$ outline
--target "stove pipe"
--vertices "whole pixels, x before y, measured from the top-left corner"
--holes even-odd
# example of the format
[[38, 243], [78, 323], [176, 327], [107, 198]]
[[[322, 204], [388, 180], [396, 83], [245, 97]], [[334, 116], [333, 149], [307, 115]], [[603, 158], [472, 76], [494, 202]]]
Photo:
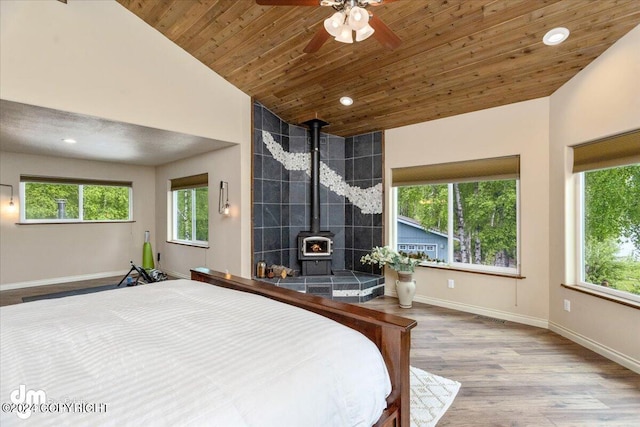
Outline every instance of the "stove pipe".
[[320, 132], [320, 128], [329, 124], [319, 119], [312, 119], [302, 123], [307, 126], [308, 126], [311, 133], [311, 226], [310, 231], [317, 234], [320, 230]]

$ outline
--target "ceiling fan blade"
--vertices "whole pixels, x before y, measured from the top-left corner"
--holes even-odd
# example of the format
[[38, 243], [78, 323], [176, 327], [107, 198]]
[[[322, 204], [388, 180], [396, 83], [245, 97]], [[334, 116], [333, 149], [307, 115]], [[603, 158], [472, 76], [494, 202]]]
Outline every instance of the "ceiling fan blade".
[[402, 40], [381, 20], [374, 15], [370, 15], [369, 24], [375, 31], [373, 35], [381, 44], [388, 48], [392, 50], [400, 46]]
[[67, 4], [67, 0], [57, 0], [65, 4]]
[[274, 6], [319, 6], [320, 4], [319, 0], [256, 0], [257, 5]]
[[303, 50], [303, 52], [308, 53], [313, 53], [319, 50], [324, 43], [331, 37], [329, 33], [325, 30], [323, 26], [320, 27], [313, 37]]

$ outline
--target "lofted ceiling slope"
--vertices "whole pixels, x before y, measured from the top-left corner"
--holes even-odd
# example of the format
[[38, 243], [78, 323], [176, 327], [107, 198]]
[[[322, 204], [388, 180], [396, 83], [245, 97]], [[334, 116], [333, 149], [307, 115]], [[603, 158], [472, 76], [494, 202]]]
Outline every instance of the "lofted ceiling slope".
[[[330, 7], [260, 6], [251, 0], [117, 0], [124, 6], [227, 80], [289, 122], [296, 123], [315, 115], [331, 123], [326, 132], [343, 136], [393, 128], [550, 95], [640, 22], [640, 0], [400, 0], [370, 9], [404, 41], [396, 50], [387, 50], [372, 37], [360, 43], [344, 44], [329, 39], [315, 54], [304, 54], [302, 50], [332, 11]], [[557, 46], [544, 46], [542, 36], [557, 25], [567, 27], [572, 33], [566, 42]], [[349, 107], [342, 106], [337, 100], [346, 94], [356, 101]]]

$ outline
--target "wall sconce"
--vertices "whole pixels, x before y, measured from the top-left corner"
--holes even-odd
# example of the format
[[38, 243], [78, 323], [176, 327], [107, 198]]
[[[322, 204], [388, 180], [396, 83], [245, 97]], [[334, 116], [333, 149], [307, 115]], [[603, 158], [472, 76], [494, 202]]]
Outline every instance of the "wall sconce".
[[11, 190], [11, 195], [9, 205], [10, 209], [12, 209], [13, 210], [15, 206], [14, 207], [13, 198], [13, 187], [12, 185], [4, 184], [0, 184], [0, 186], [2, 186], [9, 187]]
[[230, 214], [230, 206], [228, 198], [228, 182], [222, 181], [220, 182], [219, 203], [219, 214], [227, 216]]

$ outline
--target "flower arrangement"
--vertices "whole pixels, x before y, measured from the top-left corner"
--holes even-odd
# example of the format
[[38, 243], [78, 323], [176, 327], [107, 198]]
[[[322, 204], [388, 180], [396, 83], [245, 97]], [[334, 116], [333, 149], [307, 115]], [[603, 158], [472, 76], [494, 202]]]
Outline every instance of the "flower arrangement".
[[374, 247], [371, 253], [361, 257], [361, 262], [364, 264], [368, 264], [372, 265], [376, 264], [381, 267], [387, 265], [394, 270], [401, 272], [409, 272], [413, 273], [415, 270], [415, 266], [421, 261], [399, 253], [388, 246], [383, 247]]

